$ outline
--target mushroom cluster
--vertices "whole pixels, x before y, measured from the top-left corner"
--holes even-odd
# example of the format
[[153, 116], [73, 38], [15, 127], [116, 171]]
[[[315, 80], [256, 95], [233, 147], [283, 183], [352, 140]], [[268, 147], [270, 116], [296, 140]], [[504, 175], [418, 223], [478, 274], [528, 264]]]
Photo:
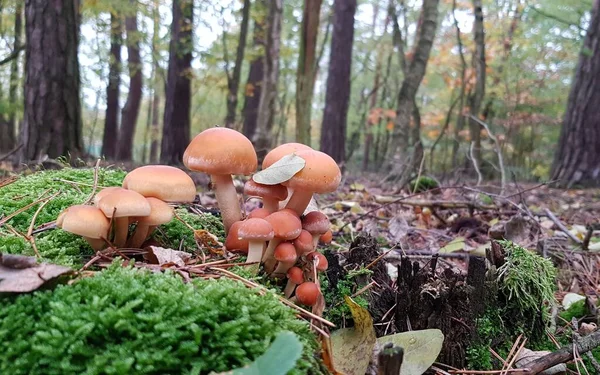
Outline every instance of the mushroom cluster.
[[336, 191], [341, 179], [341, 173], [337, 163], [329, 156], [300, 143], [288, 143], [277, 147], [267, 154], [262, 164], [262, 170], [267, 169], [287, 155], [293, 154], [305, 160], [305, 166], [288, 180], [268, 185], [249, 179], [244, 186], [244, 194], [249, 197], [257, 197], [262, 200], [263, 206], [251, 212], [245, 218], [231, 175], [250, 175], [257, 171], [258, 161], [252, 143], [242, 134], [232, 129], [216, 127], [203, 131], [194, 138], [184, 153], [183, 162], [190, 170], [209, 174], [211, 179], [224, 224], [226, 235], [225, 246], [228, 250], [247, 253], [248, 268], [253, 272], [258, 272], [261, 264], [264, 272], [271, 277], [287, 281], [284, 291], [287, 298], [291, 297], [301, 304], [312, 306], [317, 302], [320, 294], [316, 272], [327, 270], [327, 260], [317, 249], [318, 241], [331, 242], [330, 222], [326, 215], [317, 211], [305, 212], [314, 194], [321, 194]]
[[[140, 247], [151, 234], [157, 226], [171, 221], [174, 215], [173, 208], [168, 204], [192, 202], [196, 195], [196, 188], [194, 182], [187, 173], [175, 167], [160, 165], [148, 165], [133, 170], [127, 174], [123, 181], [122, 187], [108, 187], [101, 190], [93, 197], [93, 206], [85, 205], [77, 205], [69, 207], [59, 215], [56, 225], [64, 230], [84, 237], [94, 250], [100, 250], [106, 247], [108, 241], [118, 248], [126, 246], [136, 248]], [[130, 234], [130, 224], [135, 224], [135, 230]], [[110, 221], [114, 222], [111, 234]]]

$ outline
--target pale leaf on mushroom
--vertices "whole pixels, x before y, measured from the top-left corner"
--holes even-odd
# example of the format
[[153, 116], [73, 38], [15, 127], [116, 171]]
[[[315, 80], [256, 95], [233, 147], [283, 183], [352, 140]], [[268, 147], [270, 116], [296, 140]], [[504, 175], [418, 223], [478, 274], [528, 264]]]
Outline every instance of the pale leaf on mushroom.
[[255, 182], [265, 185], [275, 185], [289, 180], [297, 173], [304, 168], [306, 161], [302, 158], [294, 154], [290, 154], [285, 156], [267, 168], [253, 175], [252, 178]]

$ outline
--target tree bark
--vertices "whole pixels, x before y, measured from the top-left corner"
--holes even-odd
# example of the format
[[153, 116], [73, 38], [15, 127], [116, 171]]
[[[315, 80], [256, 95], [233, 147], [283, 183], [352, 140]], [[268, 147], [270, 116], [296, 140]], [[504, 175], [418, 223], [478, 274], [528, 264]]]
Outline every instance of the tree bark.
[[83, 154], [81, 105], [79, 95], [80, 82], [78, 57], [79, 19], [79, 0], [54, 0], [50, 7], [46, 0], [26, 0], [25, 5], [26, 55], [24, 99], [24, 119], [22, 133], [23, 148], [21, 158], [23, 162], [34, 160], [39, 161], [45, 157], [54, 158], [69, 155], [73, 160]]
[[594, 0], [592, 15], [578, 63], [569, 96], [558, 147], [552, 168], [552, 179], [558, 180], [558, 184], [564, 187], [581, 186], [600, 186], [600, 180], [600, 118], [600, 74], [600, 0]]
[[102, 155], [108, 159], [116, 159], [118, 139], [118, 120], [119, 104], [120, 84], [121, 62], [122, 34], [122, 23], [119, 15], [111, 13], [111, 27], [110, 36], [111, 40], [108, 83], [106, 93], [107, 108], [106, 109], [102, 149]]
[[270, 149], [273, 136], [272, 132], [276, 111], [276, 106], [278, 95], [279, 66], [283, 5], [283, 0], [270, 0], [267, 21], [267, 26], [265, 60], [264, 66], [265, 68], [258, 114], [256, 131], [252, 139], [260, 161]]
[[460, 28], [456, 14], [457, 1], [453, 0], [453, 5], [452, 12], [459, 54], [461, 62], [461, 86], [459, 96], [459, 112], [457, 118], [456, 126], [454, 132], [454, 141], [452, 145], [452, 168], [456, 170], [458, 162], [458, 152], [460, 144], [459, 139], [461, 130], [463, 130], [465, 121], [464, 114], [467, 80], [467, 66], [461, 34]]
[[123, 160], [132, 160], [134, 136], [141, 102], [143, 81], [142, 72], [142, 67], [139, 46], [139, 38], [137, 24], [137, 0], [130, 0], [133, 14], [126, 17], [125, 21], [125, 25], [127, 40], [128, 62], [128, 67], [130, 79], [128, 96], [121, 113], [121, 126], [119, 136], [117, 154], [118, 159]]
[[193, 14], [193, 0], [173, 0], [173, 21], [171, 27], [171, 33], [170, 52], [166, 93], [162, 142], [161, 147], [161, 163], [178, 165], [182, 163], [183, 154], [190, 141], [190, 117], [191, 95], [191, 66], [193, 46], [192, 36]]
[[354, 30], [354, 17], [357, 5], [356, 0], [334, 0], [333, 30], [330, 53], [329, 69], [326, 90], [326, 99], [321, 134], [320, 149], [332, 157], [336, 162], [341, 163], [345, 161], [345, 150], [348, 106], [350, 97], [351, 84], [350, 80], [351, 74], [352, 51]]
[[[405, 78], [402, 84], [398, 95], [396, 116], [390, 146], [387, 151], [388, 171], [393, 166], [399, 173], [404, 174], [411, 171], [405, 171], [411, 165], [409, 148], [411, 135], [410, 126], [411, 119], [413, 115], [418, 113], [415, 106], [415, 96], [425, 74], [431, 49], [437, 28], [437, 21], [439, 0], [424, 0], [420, 18], [421, 22], [412, 60], [407, 64]], [[414, 152], [413, 157], [418, 154]]]
[[[473, 0], [473, 4], [475, 17], [474, 28], [474, 34], [475, 50], [473, 55], [472, 66], [475, 71], [475, 85], [474, 90], [469, 98], [469, 104], [470, 112], [473, 116], [478, 117], [485, 94], [486, 64], [485, 55], [485, 36], [483, 15], [482, 6], [482, 0]], [[472, 162], [481, 165], [481, 125], [476, 121], [470, 118], [469, 124], [472, 146], [473, 144]]]
[[159, 128], [159, 114], [160, 96], [158, 88], [159, 88], [161, 67], [158, 62], [158, 45], [160, 42], [159, 29], [160, 31], [159, 0], [154, 0], [153, 19], [154, 24], [153, 27], [152, 50], [152, 60], [154, 77], [153, 84], [153, 96], [151, 105], [152, 109], [151, 113], [152, 119], [150, 133], [150, 152], [149, 159], [150, 163], [154, 164], [158, 163], [159, 139], [160, 135]]
[[300, 49], [298, 63], [296, 89], [296, 142], [302, 143], [310, 146], [311, 140], [311, 122], [312, 102], [316, 70], [316, 52], [320, 13], [322, 0], [304, 0], [304, 6], [302, 22], [300, 34]]
[[[251, 61], [248, 77], [245, 90], [245, 98], [243, 110], [243, 134], [251, 140], [256, 130], [257, 125], [258, 113], [261, 95], [262, 83], [264, 76], [264, 65], [265, 59], [264, 55], [265, 43], [264, 31], [265, 32], [264, 18], [261, 17], [254, 20], [253, 42], [253, 46], [258, 55]], [[257, 3], [258, 6], [267, 7], [264, 3]]]

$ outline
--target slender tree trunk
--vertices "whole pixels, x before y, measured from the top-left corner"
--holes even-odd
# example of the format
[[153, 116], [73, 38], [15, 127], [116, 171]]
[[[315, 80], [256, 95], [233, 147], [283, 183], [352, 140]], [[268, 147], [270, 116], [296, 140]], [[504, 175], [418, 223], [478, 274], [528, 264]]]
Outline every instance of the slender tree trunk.
[[[254, 20], [253, 42], [253, 46], [257, 55], [251, 62], [245, 90], [245, 98], [243, 110], [243, 133], [247, 138], [252, 138], [256, 130], [261, 93], [262, 83], [264, 75], [264, 65], [265, 59], [264, 54], [265, 42], [264, 33], [265, 29], [264, 24], [264, 18], [261, 17]], [[262, 3], [257, 3], [257, 6], [268, 7], [264, 0]]]
[[296, 90], [296, 141], [308, 145], [311, 143], [311, 122], [312, 102], [314, 87], [316, 68], [316, 52], [320, 13], [322, 0], [304, 0], [304, 6], [302, 22], [300, 33], [300, 49], [298, 63]]
[[462, 41], [461, 32], [456, 14], [457, 1], [453, 0], [453, 4], [452, 13], [460, 59], [461, 61], [461, 86], [459, 96], [459, 112], [454, 133], [454, 140], [452, 146], [452, 168], [456, 169], [458, 162], [458, 152], [460, 144], [459, 139], [461, 130], [463, 130], [465, 121], [464, 113], [466, 93], [467, 75], [467, 62], [464, 53], [464, 49]]
[[24, 119], [22, 133], [23, 148], [21, 157], [22, 161], [41, 160], [46, 155], [51, 158], [70, 155], [72, 159], [82, 155], [83, 151], [81, 108], [79, 94], [80, 83], [78, 58], [79, 18], [79, 2], [71, 0], [53, 0], [52, 6], [48, 6], [47, 0], [26, 0], [25, 5], [26, 57], [24, 99]]
[[[410, 123], [413, 114], [418, 114], [415, 102], [415, 96], [425, 74], [431, 49], [436, 32], [439, 0], [424, 0], [421, 12], [419, 32], [412, 59], [410, 63], [406, 62], [406, 74], [398, 95], [396, 116], [390, 146], [387, 151], [388, 171], [393, 167], [401, 175], [406, 176], [410, 175], [411, 165], [415, 165], [415, 159], [420, 150], [416, 149], [412, 155], [413, 161], [409, 160], [411, 156], [409, 150], [411, 134]], [[418, 148], [420, 141], [414, 145]]]
[[569, 97], [558, 147], [552, 168], [552, 179], [559, 181], [559, 185], [566, 187], [579, 186], [600, 186], [600, 132], [600, 81], [600, 0], [594, 0], [592, 15], [573, 81]]
[[341, 163], [345, 161], [345, 150], [348, 106], [350, 97], [351, 84], [350, 80], [354, 29], [354, 17], [357, 5], [356, 0], [335, 0], [334, 5], [333, 28], [328, 76], [326, 91], [326, 98], [321, 135], [320, 149], [331, 156], [336, 162]]
[[283, 5], [283, 0], [270, 0], [267, 21], [267, 25], [264, 81], [263, 79], [256, 131], [252, 139], [260, 161], [271, 147], [271, 143], [273, 136], [272, 132], [276, 111], [276, 107], [278, 95], [279, 66]]
[[110, 54], [108, 83], [106, 93], [107, 109], [106, 109], [102, 149], [102, 154], [108, 159], [115, 159], [117, 150], [118, 138], [118, 118], [119, 106], [120, 84], [121, 60], [122, 36], [122, 27], [121, 18], [118, 14], [111, 13], [111, 30], [110, 34], [111, 38]]
[[176, 165], [182, 163], [183, 154], [190, 141], [190, 117], [191, 95], [191, 66], [193, 47], [192, 33], [193, 17], [193, 0], [173, 0], [173, 21], [171, 27], [171, 33], [170, 52], [166, 93], [162, 141], [161, 148], [161, 162]]
[[[475, 78], [476, 80], [474, 90], [469, 99], [470, 114], [478, 118], [485, 93], [486, 65], [485, 56], [485, 37], [482, 4], [482, 0], [473, 0], [474, 14], [475, 14], [474, 31], [475, 50], [473, 56], [472, 65], [475, 71]], [[481, 165], [481, 125], [474, 120], [470, 119], [469, 124], [471, 137], [471, 141], [473, 146], [472, 161], [478, 165]]]
[[159, 143], [160, 134], [159, 127], [159, 112], [160, 98], [159, 89], [161, 80], [160, 78], [162, 70], [158, 62], [158, 46], [160, 42], [160, 37], [159, 33], [160, 27], [160, 17], [159, 12], [160, 0], [153, 0], [153, 26], [152, 49], [152, 61], [154, 74], [153, 87], [153, 96], [151, 105], [152, 109], [151, 115], [152, 119], [150, 134], [150, 152], [149, 159], [150, 163], [154, 164], [158, 163]]
[[239, 85], [246, 44], [250, 16], [251, 0], [243, 0], [242, 19], [238, 44], [236, 54], [235, 64], [232, 75], [227, 77], [228, 81], [227, 110], [225, 121], [226, 128], [235, 128], [235, 122], [237, 109]]

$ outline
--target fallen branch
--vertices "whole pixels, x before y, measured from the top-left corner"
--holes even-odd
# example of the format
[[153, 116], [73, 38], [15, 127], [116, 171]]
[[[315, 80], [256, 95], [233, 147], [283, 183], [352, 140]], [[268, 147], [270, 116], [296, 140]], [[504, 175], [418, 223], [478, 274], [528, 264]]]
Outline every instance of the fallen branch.
[[13, 50], [10, 54], [5, 57], [4, 59], [0, 60], [0, 66], [4, 65], [10, 62], [16, 58], [17, 58], [20, 52], [25, 49], [25, 46], [23, 45], [21, 46], [19, 46]]
[[475, 116], [471, 114], [469, 117], [478, 123], [485, 128], [490, 138], [494, 142], [495, 146], [495, 151], [497, 155], [498, 159], [499, 167], [501, 175], [501, 186], [503, 192], [506, 185], [506, 175], [504, 161], [502, 152], [501, 147], [497, 138], [492, 132], [490, 128], [486, 123]]
[[554, 214], [547, 208], [544, 209], [544, 210], [549, 219], [563, 232], [572, 240], [581, 246], [584, 242], [582, 241], [570, 232]]

